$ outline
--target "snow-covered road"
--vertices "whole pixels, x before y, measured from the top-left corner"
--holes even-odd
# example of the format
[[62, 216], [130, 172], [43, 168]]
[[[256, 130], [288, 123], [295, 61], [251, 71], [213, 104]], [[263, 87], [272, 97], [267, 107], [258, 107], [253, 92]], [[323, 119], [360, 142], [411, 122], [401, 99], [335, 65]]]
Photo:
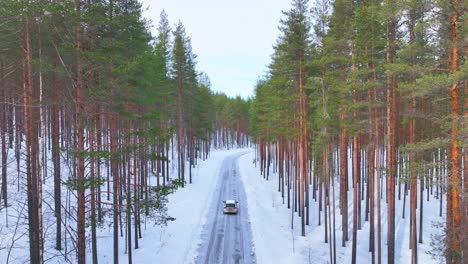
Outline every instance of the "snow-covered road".
[[[255, 263], [255, 255], [253, 249], [251, 228], [247, 210], [246, 197], [240, 177], [238, 166], [238, 160], [244, 153], [236, 153], [226, 157], [223, 161], [218, 179], [216, 190], [213, 195], [210, 206], [208, 219], [202, 231], [202, 239], [203, 243], [200, 246], [196, 263]], [[238, 213], [234, 215], [223, 214], [223, 200], [232, 199], [239, 201], [238, 208]]]

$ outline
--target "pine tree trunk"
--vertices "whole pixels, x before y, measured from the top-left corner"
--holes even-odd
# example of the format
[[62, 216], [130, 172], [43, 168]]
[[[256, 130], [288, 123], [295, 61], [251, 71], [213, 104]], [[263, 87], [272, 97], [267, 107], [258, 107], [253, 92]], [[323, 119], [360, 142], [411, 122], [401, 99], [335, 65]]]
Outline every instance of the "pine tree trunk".
[[[411, 169], [416, 163], [416, 154], [410, 153], [409, 160], [409, 165], [410, 169], [409, 174], [410, 182], [410, 249], [412, 250], [411, 255], [411, 264], [417, 264], [418, 257], [417, 252], [417, 222], [416, 218], [417, 196], [417, 174], [412, 171]], [[411, 97], [411, 119], [409, 123], [409, 144], [416, 144], [416, 121], [415, 117], [416, 111], [416, 98], [413, 94]], [[416, 19], [418, 19], [417, 14], [416, 7], [412, 7], [409, 13], [409, 24], [408, 28], [410, 37], [410, 45], [416, 43], [416, 33], [415, 31]], [[411, 64], [415, 67], [417, 63], [415, 54], [411, 54]], [[415, 85], [415, 76], [411, 76], [411, 83]]]
[[[360, 190], [359, 185], [360, 163], [359, 146], [359, 142], [357, 132], [354, 132], [357, 134], [353, 135], [352, 145], [353, 179], [353, 233], [352, 256], [352, 263], [355, 264], [357, 260], [357, 256], [356, 252], [357, 248], [357, 229], [360, 229], [360, 206], [361, 202], [359, 198]], [[351, 68], [352, 73], [356, 72], [355, 71], [355, 49], [353, 44], [351, 52], [352, 65]], [[353, 105], [355, 105], [357, 101], [356, 94], [356, 90], [353, 90]], [[357, 113], [355, 109], [353, 112], [353, 121], [357, 123]], [[355, 86], [355, 84], [352, 85]]]
[[[78, 263], [84, 264], [86, 260], [85, 222], [85, 176], [84, 151], [84, 123], [83, 100], [83, 80], [81, 50], [82, 52], [81, 43], [81, 24], [78, 22], [75, 29], [76, 39], [75, 38], [76, 44], [75, 48], [77, 53], [76, 56], [76, 123], [76, 132], [77, 148], [78, 152], [77, 157], [77, 202], [78, 206], [77, 215], [77, 247]], [[81, 11], [81, 0], [75, 0], [76, 13], [79, 21], [80, 21]]]
[[[387, 144], [387, 195], [388, 202], [387, 211], [387, 253], [387, 264], [393, 264], [395, 261], [395, 189], [396, 167], [396, 147], [397, 119], [396, 86], [396, 73], [389, 72], [387, 75]], [[397, 21], [394, 14], [391, 14], [387, 21], [387, 48], [386, 57], [387, 63], [391, 64], [394, 63], [396, 52], [396, 33]], [[388, 0], [388, 2], [392, 13], [394, 11], [396, 3], [392, 0]]]
[[[52, 95], [54, 102], [52, 107], [51, 120], [52, 129], [51, 133], [52, 141], [52, 156], [54, 172], [54, 196], [55, 208], [54, 208], [56, 220], [56, 244], [55, 248], [58, 250], [62, 250], [62, 239], [61, 241], [62, 233], [62, 223], [61, 202], [62, 204], [61, 195], [61, 172], [60, 161], [59, 122], [59, 118], [60, 110], [58, 105], [59, 99], [59, 81], [57, 75], [54, 70], [52, 77]], [[54, 61], [54, 68], [58, 68], [58, 55], [56, 50]]]
[[[463, 156], [464, 171], [463, 172], [464, 181], [463, 206], [463, 211], [464, 219], [462, 225], [464, 227], [462, 241], [463, 239], [462, 252], [462, 264], [468, 264], [468, 148], [464, 147]], [[464, 120], [468, 120], [468, 81], [463, 82], [464, 92]], [[465, 57], [468, 53], [468, 35], [465, 39], [465, 53], [464, 51]]]
[[[447, 203], [447, 211], [451, 212], [447, 214], [448, 248], [449, 249], [447, 263], [457, 264], [461, 263], [461, 242], [462, 236], [460, 236], [461, 230], [460, 186], [461, 178], [461, 164], [459, 140], [459, 121], [460, 116], [459, 95], [459, 82], [454, 82], [450, 91], [450, 101], [452, 122], [451, 133], [450, 156], [450, 163], [449, 178], [447, 194], [447, 199], [451, 201]], [[451, 3], [452, 10], [450, 15], [451, 31], [451, 46], [450, 51], [451, 55], [450, 68], [451, 73], [454, 74], [459, 71], [459, 22], [460, 24], [458, 9], [459, 11], [459, 0], [452, 0]]]
[[374, 112], [371, 106], [372, 102], [373, 104], [372, 92], [370, 88], [368, 91], [368, 99], [369, 105], [368, 109], [369, 115], [369, 127], [368, 132], [369, 136], [368, 151], [369, 175], [369, 187], [368, 191], [370, 212], [370, 219], [369, 226], [370, 224], [369, 241], [369, 250], [371, 253], [371, 260], [372, 264], [376, 263], [375, 262], [375, 201], [375, 144], [374, 139], [375, 135], [374, 131], [375, 127], [373, 123], [374, 121]]
[[[346, 129], [342, 123], [341, 127], [340, 140], [340, 200], [340, 208], [342, 216], [342, 229], [343, 233], [342, 238], [342, 246], [345, 247], [348, 240], [349, 240], [348, 235], [348, 197], [347, 193], [348, 189], [347, 182], [348, 184], [348, 154], [347, 133]], [[344, 123], [345, 113], [343, 109], [340, 114], [340, 118]]]
[[[375, 157], [376, 163], [376, 174], [377, 202], [377, 264], [381, 264], [382, 257], [381, 246], [381, 187], [381, 158], [380, 133], [378, 120], [377, 109], [374, 108], [373, 113], [374, 118], [375, 134], [375, 145], [376, 153]], [[377, 89], [375, 86], [373, 89], [373, 101], [377, 103]], [[373, 67], [373, 76], [375, 82], [377, 78], [375, 67]]]
[[423, 215], [424, 209], [423, 211], [424, 199], [424, 176], [421, 176], [420, 179], [420, 203], [419, 207], [420, 217], [420, 223], [419, 228], [420, 226], [419, 237], [419, 243], [423, 243]]
[[[410, 181], [410, 249], [412, 250], [411, 259], [411, 264], [417, 264], [417, 222], [416, 218], [417, 196], [417, 176], [414, 172], [410, 171], [409, 173]], [[416, 122], [414, 119], [410, 121], [410, 132], [409, 143], [412, 144], [416, 143], [416, 131], [415, 133], [416, 126]], [[412, 101], [412, 112], [414, 115], [416, 108], [416, 100], [413, 96]], [[410, 154], [410, 166], [416, 162], [415, 154]], [[422, 195], [420, 198], [422, 202]], [[421, 213], [422, 211], [422, 205], [421, 207]]]
[[[97, 264], [98, 262], [97, 244], [96, 223], [96, 186], [99, 188], [99, 185], [96, 185], [95, 171], [95, 161], [92, 157], [89, 161], [90, 171], [90, 175], [92, 182], [90, 197], [91, 229], [91, 234], [92, 254], [92, 258], [93, 264]], [[94, 139], [95, 131], [90, 131], [89, 136], [89, 145], [90, 151], [95, 151], [94, 143]]]
[[284, 192], [285, 184], [284, 177], [285, 173], [284, 166], [285, 160], [284, 156], [285, 157], [284, 149], [285, 143], [284, 137], [280, 137], [279, 144], [279, 176], [280, 180], [279, 185], [280, 190], [278, 191], [281, 191], [282, 203], [285, 204], [285, 190]]
[[358, 163], [359, 161], [357, 153], [356, 155], [357, 143], [357, 136], [353, 137], [353, 229], [352, 252], [352, 262], [350, 263], [356, 264], [357, 262], [357, 256], [356, 252], [357, 248], [357, 239], [358, 219], [358, 203], [360, 203], [360, 200], [358, 198], [359, 187], [358, 182]]
[[[132, 262], [132, 235], [131, 214], [132, 195], [131, 192], [132, 191], [131, 184], [131, 160], [128, 153], [125, 155], [126, 157], [127, 168], [126, 173], [127, 184], [126, 193], [126, 218], [127, 240], [127, 249], [128, 263], [131, 264]], [[131, 144], [129, 136], [126, 141], [128, 142], [126, 144], [127, 146]], [[136, 199], [135, 192], [134, 194], [134, 195]]]
[[[307, 169], [305, 173], [305, 209], [306, 225], [309, 225], [310, 211], [310, 204], [309, 206], [310, 200], [309, 196], [310, 194], [310, 179], [309, 181], [310, 175], [310, 167], [309, 165], [311, 161], [310, 161], [308, 157], [306, 159], [307, 166], [306, 164], [306, 167]], [[307, 156], [307, 152], [306, 155]]]
[[336, 264], [337, 262], [336, 243], [336, 215], [335, 210], [336, 212], [335, 195], [335, 177], [333, 176], [332, 175], [330, 179], [332, 186], [332, 207], [333, 221], [332, 225], [333, 229], [332, 233], [333, 237], [333, 259], [332, 263]]
[[178, 179], [182, 181], [182, 187], [184, 187], [184, 165], [183, 167], [184, 161], [184, 156], [183, 129], [183, 114], [182, 109], [183, 109], [182, 105], [183, 101], [182, 92], [182, 77], [178, 75], [177, 82], [177, 106], [176, 104], [177, 110], [177, 133], [176, 131], [178, 150]]
[[118, 264], [119, 262], [119, 215], [119, 177], [118, 158], [116, 158], [118, 149], [117, 123], [115, 114], [112, 114], [110, 122], [110, 137], [111, 153], [112, 157], [111, 162], [111, 171], [113, 182], [112, 181], [113, 189], [113, 243], [113, 248], [114, 264]]
[[30, 30], [31, 30], [31, 24], [29, 14], [25, 14], [24, 19], [23, 51], [24, 51], [22, 64], [23, 68], [24, 108], [24, 130], [26, 134], [26, 152], [27, 176], [28, 217], [30, 255], [31, 260], [37, 261], [39, 263], [43, 263], [40, 243], [41, 245], [41, 237], [39, 225], [38, 204], [39, 204], [38, 200], [40, 196], [38, 192], [38, 177], [37, 154], [37, 126], [35, 125], [34, 110], [30, 108], [34, 103], [34, 92], [32, 66], [32, 46]]
[[[96, 120], [96, 141], [97, 145], [96, 147], [97, 151], [101, 151], [103, 149], [102, 146], [102, 134], [101, 113], [101, 108], [100, 106], [96, 106], [96, 113], [97, 111]], [[97, 221], [100, 223], [102, 223], [103, 214], [101, 204], [102, 204], [101, 199], [101, 184], [97, 187], [97, 200], [96, 198], [97, 206], [97, 212], [98, 210]], [[100, 184], [102, 181], [101, 174], [101, 158], [98, 157], [96, 160], [97, 174], [97, 179]]]
[[[2, 180], [1, 193], [0, 202], [2, 198], [3, 200], [4, 207], [8, 207], [7, 172], [7, 152], [6, 147], [7, 141], [6, 143], [7, 123], [7, 105], [8, 104], [4, 103], [1, 110], [1, 118], [0, 116], [1, 124], [1, 141], [2, 147], [1, 145], [2, 164], [1, 162], [2, 170]], [[7, 102], [6, 91], [6, 87], [4, 87], [4, 65], [3, 58], [0, 58], [0, 89], [2, 92], [2, 97], [3, 102]]]
[[286, 158], [285, 157], [286, 165], [287, 184], [287, 207], [288, 209], [292, 208], [291, 205], [291, 172], [290, 167], [291, 161], [290, 144], [291, 144], [289, 140], [286, 143], [286, 148], [285, 152]]
[[299, 147], [300, 155], [299, 153], [300, 162], [299, 166], [300, 170], [300, 181], [301, 187], [300, 194], [301, 225], [301, 235], [305, 237], [305, 216], [304, 218], [305, 210], [305, 198], [306, 178], [308, 177], [307, 170], [307, 152], [308, 154], [307, 145], [307, 126], [306, 122], [307, 118], [307, 103], [304, 85], [304, 75], [302, 63], [302, 57], [300, 57], [299, 66], [299, 95], [300, 105], [299, 109], [300, 121], [300, 143]]
[[[40, 258], [43, 262], [44, 258], [44, 248], [43, 227], [42, 206], [43, 208], [42, 196], [43, 192], [42, 190], [44, 181], [47, 174], [47, 170], [45, 159], [46, 155], [45, 140], [46, 135], [44, 119], [43, 92], [43, 85], [42, 62], [42, 45], [41, 38], [39, 38], [38, 49], [38, 57], [39, 63], [38, 67], [39, 83], [39, 111], [34, 111], [34, 120], [39, 121], [38, 128], [38, 137], [37, 148], [38, 154], [37, 158], [38, 184], [37, 182], [38, 190], [38, 221], [40, 240], [39, 238], [40, 244], [39, 246], [40, 250]], [[38, 24], [38, 35], [41, 35], [41, 21]]]

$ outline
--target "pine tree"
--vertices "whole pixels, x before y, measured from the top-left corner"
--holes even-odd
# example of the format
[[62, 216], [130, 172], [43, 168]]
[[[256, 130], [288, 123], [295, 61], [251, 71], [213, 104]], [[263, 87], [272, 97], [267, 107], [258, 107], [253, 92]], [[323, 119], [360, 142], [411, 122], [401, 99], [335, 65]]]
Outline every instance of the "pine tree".
[[333, 93], [333, 98], [341, 108], [339, 113], [340, 125], [340, 198], [342, 218], [342, 246], [345, 246], [348, 239], [348, 199], [347, 195], [348, 187], [348, 134], [353, 131], [349, 127], [349, 118], [348, 110], [350, 102], [348, 100], [347, 70], [351, 63], [351, 59], [349, 55], [351, 51], [349, 44], [352, 38], [352, 33], [353, 1], [340, 1], [333, 1], [333, 11], [329, 19], [329, 29], [322, 34], [320, 59], [316, 63], [321, 69], [321, 76], [326, 84], [330, 86], [329, 93]]
[[31, 19], [32, 13], [31, 3], [27, 1], [22, 15], [24, 26], [22, 36], [23, 46], [22, 65], [24, 112], [24, 130], [26, 134], [26, 152], [27, 174], [28, 219], [30, 258], [39, 262], [43, 261], [42, 235], [41, 231], [40, 222], [41, 215], [38, 209], [40, 196], [39, 191], [39, 176], [37, 160], [37, 127], [35, 123], [36, 118], [35, 111], [31, 109], [36, 100], [34, 96], [33, 67], [33, 52], [31, 31], [32, 25]]
[[[460, 84], [457, 79], [453, 83], [450, 89], [451, 125], [450, 152], [450, 164], [447, 197], [447, 213], [448, 243], [447, 247], [449, 251], [447, 254], [447, 263], [461, 263], [462, 259], [461, 255], [461, 239], [464, 237], [460, 235], [461, 227], [461, 205], [460, 207], [461, 166], [459, 134], [460, 104]], [[448, 61], [450, 73], [455, 75], [460, 69], [460, 53], [459, 49], [460, 41], [460, 4], [458, 0], [453, 0], [448, 2], [448, 17], [450, 21], [450, 46], [448, 51], [450, 60]]]
[[300, 191], [300, 196], [301, 234], [305, 237], [305, 196], [307, 185], [308, 171], [308, 145], [307, 141], [308, 137], [307, 126], [307, 97], [305, 89], [306, 85], [306, 77], [307, 75], [306, 66], [309, 54], [310, 36], [311, 24], [310, 26], [308, 0], [294, 0], [290, 11], [282, 13], [287, 17], [280, 21], [281, 26], [279, 27], [282, 33], [281, 40], [281, 52], [284, 52], [285, 59], [283, 62], [291, 68], [287, 74], [293, 82], [290, 88], [296, 90], [296, 111], [297, 115], [296, 124], [298, 131], [297, 143], [299, 147], [298, 154], [299, 159], [297, 165], [299, 169]]
[[174, 35], [174, 41], [172, 54], [173, 70], [173, 74], [175, 82], [176, 96], [176, 107], [177, 111], [176, 118], [176, 135], [177, 143], [178, 165], [179, 170], [178, 174], [178, 178], [182, 183], [183, 187], [185, 180], [184, 170], [185, 172], [185, 140], [184, 136], [185, 132], [183, 120], [184, 120], [184, 114], [183, 109], [185, 81], [187, 77], [188, 57], [185, 45], [186, 41], [185, 29], [180, 20], [173, 33]]
[[77, 241], [77, 247], [78, 263], [82, 264], [86, 263], [85, 234], [85, 167], [83, 154], [84, 150], [84, 142], [83, 93], [83, 82], [82, 61], [81, 54], [82, 50], [81, 35], [81, 0], [75, 0], [76, 16], [77, 18], [75, 31], [76, 37], [75, 35], [76, 61], [76, 110], [77, 118], [76, 131], [77, 149], [78, 153], [77, 158], [77, 200], [78, 204], [77, 217], [77, 232], [78, 236]]

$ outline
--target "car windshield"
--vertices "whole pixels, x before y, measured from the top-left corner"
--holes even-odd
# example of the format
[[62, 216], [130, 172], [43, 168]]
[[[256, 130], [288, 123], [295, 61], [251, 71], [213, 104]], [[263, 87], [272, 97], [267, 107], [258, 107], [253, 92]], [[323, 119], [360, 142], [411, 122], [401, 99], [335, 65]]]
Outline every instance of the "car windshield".
[[229, 203], [228, 204], [227, 202], [226, 207], [235, 207], [235, 204]]

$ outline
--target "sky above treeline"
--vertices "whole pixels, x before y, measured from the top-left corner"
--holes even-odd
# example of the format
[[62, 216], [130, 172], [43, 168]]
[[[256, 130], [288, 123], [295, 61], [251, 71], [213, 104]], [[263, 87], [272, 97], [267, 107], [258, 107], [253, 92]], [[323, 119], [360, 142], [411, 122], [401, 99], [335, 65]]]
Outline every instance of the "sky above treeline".
[[279, 34], [278, 26], [279, 20], [283, 17], [282, 10], [288, 10], [290, 6], [290, 0], [236, 0], [232, 1], [220, 0], [139, 0], [143, 3], [144, 17], [152, 22], [152, 34], [156, 36], [160, 13], [164, 9], [168, 15], [172, 28], [180, 20], [185, 26], [187, 35], [191, 38], [193, 51], [197, 56], [197, 70], [205, 72], [210, 78], [212, 91], [222, 92], [231, 97], [239, 95], [244, 98], [253, 97], [255, 84], [260, 76], [264, 75], [271, 60], [270, 57], [273, 52], [273, 46]]

